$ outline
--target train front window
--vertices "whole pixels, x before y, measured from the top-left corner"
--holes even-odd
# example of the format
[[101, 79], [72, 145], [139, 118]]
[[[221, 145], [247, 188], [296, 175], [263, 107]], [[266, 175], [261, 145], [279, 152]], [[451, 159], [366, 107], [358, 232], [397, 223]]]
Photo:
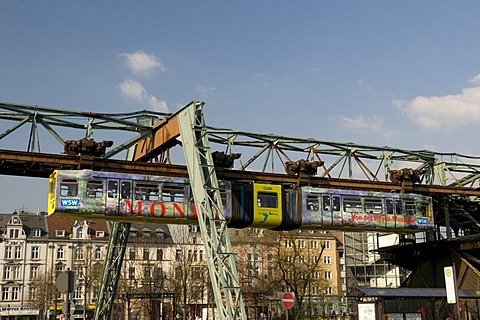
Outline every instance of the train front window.
[[167, 202], [176, 202], [183, 203], [185, 200], [185, 192], [183, 187], [179, 186], [168, 186], [164, 185], [163, 187], [162, 185], [162, 201]]
[[95, 179], [91, 179], [87, 181], [87, 197], [94, 198], [102, 198], [103, 196], [103, 189], [104, 191], [103, 185], [103, 181], [101, 180]]
[[135, 198], [136, 200], [157, 201], [159, 200], [159, 188], [157, 183], [136, 183], [135, 186]]
[[257, 197], [258, 197], [257, 202], [258, 207], [262, 207], [277, 208], [278, 206], [278, 197], [276, 193], [268, 192], [258, 192]]
[[60, 189], [60, 195], [63, 196], [77, 196], [78, 194], [78, 183], [77, 179], [66, 179], [66, 178], [61, 180]]
[[429, 203], [422, 202], [418, 202], [417, 205], [417, 215], [421, 215], [423, 217], [427, 216], [428, 217], [430, 216], [429, 209], [430, 211]]

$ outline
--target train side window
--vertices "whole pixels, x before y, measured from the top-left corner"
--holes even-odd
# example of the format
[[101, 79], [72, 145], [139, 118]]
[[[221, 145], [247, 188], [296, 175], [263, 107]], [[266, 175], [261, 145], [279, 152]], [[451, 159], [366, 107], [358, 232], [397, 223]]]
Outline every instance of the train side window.
[[162, 185], [162, 201], [167, 202], [176, 202], [183, 203], [185, 200], [185, 191], [183, 187], [181, 186], [168, 186], [164, 185], [163, 187]]
[[77, 196], [78, 194], [78, 183], [77, 179], [63, 179], [61, 180], [60, 189], [60, 195], [63, 196]]
[[127, 181], [122, 181], [121, 186], [121, 199], [128, 199], [130, 198], [131, 182]]
[[278, 197], [276, 193], [270, 192], [258, 192], [257, 197], [258, 197], [257, 202], [258, 207], [262, 207], [277, 208], [278, 206]]
[[415, 202], [413, 201], [405, 201], [405, 213], [408, 215], [415, 215]]
[[382, 199], [378, 198], [365, 198], [364, 201], [365, 212], [370, 213], [377, 214], [381, 214], [383, 210], [382, 209]]
[[103, 197], [103, 181], [101, 180], [95, 179], [91, 179], [87, 181], [87, 197], [94, 198], [99, 198]]
[[341, 207], [340, 202], [341, 204], [340, 197], [341, 196], [334, 196], [332, 197], [333, 211], [335, 212], [339, 212]]
[[344, 212], [361, 213], [362, 211], [362, 207], [361, 198], [358, 196], [344, 196], [343, 199], [343, 206]]
[[323, 207], [323, 211], [326, 212], [330, 212], [331, 208], [330, 200], [330, 196], [326, 195], [323, 195], [322, 197]]
[[307, 201], [307, 209], [311, 211], [318, 211], [319, 209], [319, 201], [317, 197], [315, 196], [307, 196], [306, 203]]
[[394, 206], [393, 199], [388, 198], [387, 200], [386, 198], [386, 213], [392, 215], [394, 214]]
[[117, 198], [118, 192], [118, 182], [113, 180], [114, 181], [110, 180], [108, 182], [108, 186], [107, 190], [108, 198]]
[[159, 188], [157, 183], [136, 183], [135, 186], [135, 198], [136, 200], [157, 201], [159, 200]]

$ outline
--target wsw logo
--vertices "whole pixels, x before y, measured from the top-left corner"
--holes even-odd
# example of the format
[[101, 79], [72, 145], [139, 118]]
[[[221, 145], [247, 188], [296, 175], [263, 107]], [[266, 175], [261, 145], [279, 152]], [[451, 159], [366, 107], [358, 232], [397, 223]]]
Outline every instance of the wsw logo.
[[78, 199], [60, 199], [60, 202], [61, 206], [78, 206], [80, 202], [80, 200]]

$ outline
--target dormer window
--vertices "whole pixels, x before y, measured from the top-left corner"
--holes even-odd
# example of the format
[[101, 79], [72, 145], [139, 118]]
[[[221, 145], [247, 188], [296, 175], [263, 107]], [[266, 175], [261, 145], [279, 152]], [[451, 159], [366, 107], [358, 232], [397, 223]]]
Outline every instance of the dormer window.
[[33, 228], [32, 231], [32, 237], [40, 237], [41, 235], [41, 229], [37, 228]]
[[59, 237], [65, 237], [65, 230], [61, 230], [57, 229], [56, 232], [56, 236]]
[[105, 235], [104, 231], [96, 231], [96, 236], [97, 238], [104, 237], [105, 237]]
[[19, 229], [10, 229], [9, 232], [9, 237], [10, 239], [14, 239], [19, 238]]
[[78, 239], [82, 239], [83, 237], [83, 228], [79, 227], [76, 231], [76, 238]]

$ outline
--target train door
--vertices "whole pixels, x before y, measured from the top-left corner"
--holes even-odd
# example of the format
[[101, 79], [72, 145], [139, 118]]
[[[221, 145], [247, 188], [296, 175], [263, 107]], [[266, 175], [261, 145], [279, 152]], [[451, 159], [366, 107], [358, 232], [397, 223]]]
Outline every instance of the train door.
[[404, 212], [402, 203], [401, 199], [394, 199], [395, 215], [394, 219], [395, 221], [395, 229], [402, 229], [405, 227], [404, 218]]
[[105, 214], [108, 215], [118, 215], [119, 211], [119, 180], [117, 179], [107, 179], [107, 189], [105, 207]]
[[129, 180], [121, 180], [119, 181], [120, 185], [118, 197], [118, 205], [117, 209], [118, 209], [117, 213], [120, 215], [133, 215], [133, 212], [130, 210], [133, 210], [132, 197], [132, 182]]
[[322, 225], [327, 226], [331, 226], [332, 224], [332, 208], [331, 199], [330, 195], [325, 194], [323, 195], [322, 196]]
[[369, 214], [369, 218], [372, 219], [372, 223], [375, 227], [383, 229], [386, 228], [387, 219], [386, 218], [386, 214], [383, 208], [382, 198], [378, 197], [365, 197], [364, 200], [364, 208], [365, 212]]
[[385, 204], [386, 224], [386, 228], [390, 229], [394, 229], [396, 225], [395, 206], [398, 201], [398, 200], [391, 198], [386, 198], [385, 200]]

